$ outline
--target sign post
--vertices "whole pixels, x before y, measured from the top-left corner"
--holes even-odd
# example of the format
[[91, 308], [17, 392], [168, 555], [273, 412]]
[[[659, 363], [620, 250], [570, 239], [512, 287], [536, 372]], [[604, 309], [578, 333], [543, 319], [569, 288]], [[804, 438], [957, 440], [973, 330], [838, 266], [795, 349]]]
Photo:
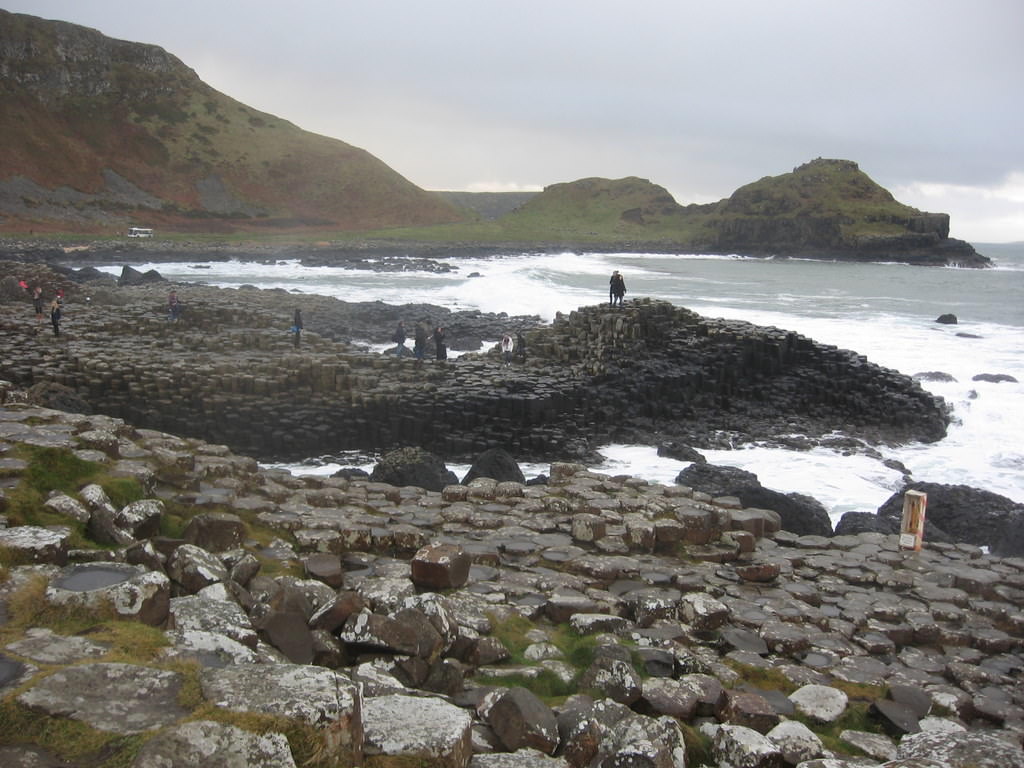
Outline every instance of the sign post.
[[900, 549], [920, 551], [922, 547], [923, 534], [927, 501], [927, 494], [919, 491], [910, 490], [905, 493], [902, 514], [901, 531], [899, 539]]

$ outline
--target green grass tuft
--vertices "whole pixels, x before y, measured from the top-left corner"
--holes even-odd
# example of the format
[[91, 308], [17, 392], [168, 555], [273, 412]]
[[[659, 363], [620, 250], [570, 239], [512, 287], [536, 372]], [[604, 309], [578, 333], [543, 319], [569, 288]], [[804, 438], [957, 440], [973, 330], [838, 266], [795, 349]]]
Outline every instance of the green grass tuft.
[[0, 703], [0, 744], [13, 745], [21, 744], [42, 746], [76, 765], [89, 765], [98, 768], [128, 768], [133, 764], [145, 736], [123, 736], [97, 730], [85, 724], [69, 718], [43, 716], [11, 699]]
[[775, 669], [744, 664], [728, 658], [724, 660], [725, 664], [739, 674], [739, 678], [734, 685], [741, 683], [747, 683], [760, 689], [781, 691], [787, 695], [797, 690], [799, 686], [795, 684], [779, 671]]
[[687, 723], [681, 722], [679, 724], [683, 734], [685, 747], [686, 765], [692, 768], [698, 768], [702, 766], [714, 766], [718, 764], [713, 753], [712, 740], [697, 728]]
[[67, 449], [30, 446], [26, 445], [21, 450], [29, 464], [23, 476], [23, 482], [43, 496], [53, 490], [58, 490], [69, 494], [75, 492], [98, 476], [102, 469], [100, 464], [80, 459]]

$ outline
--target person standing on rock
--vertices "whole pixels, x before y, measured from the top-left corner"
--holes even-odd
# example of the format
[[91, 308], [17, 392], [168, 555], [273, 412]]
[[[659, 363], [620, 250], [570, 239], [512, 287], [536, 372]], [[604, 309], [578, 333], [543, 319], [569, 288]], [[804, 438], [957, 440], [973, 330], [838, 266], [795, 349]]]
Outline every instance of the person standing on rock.
[[506, 367], [510, 367], [512, 363], [513, 352], [515, 344], [511, 336], [507, 333], [501, 338], [500, 347], [502, 354], [504, 363]]
[[298, 307], [294, 310], [292, 331], [294, 336], [293, 341], [295, 348], [300, 347], [300, 339], [303, 328], [303, 321], [301, 311]]
[[610, 305], [614, 306], [617, 304], [622, 307], [623, 298], [626, 292], [626, 288], [624, 279], [618, 270], [614, 270], [609, 282], [610, 290]]
[[33, 305], [37, 320], [37, 324], [43, 322], [44, 302], [41, 286], [37, 286], [34, 290], [33, 297]]
[[414, 356], [418, 362], [422, 362], [425, 356], [425, 350], [427, 342], [427, 327], [423, 321], [416, 324], [414, 331]]
[[60, 323], [62, 315], [61, 302], [58, 296], [55, 295], [50, 305], [50, 318], [54, 336], [59, 338], [60, 332]]
[[176, 291], [172, 290], [169, 295], [168, 302], [168, 322], [177, 322], [180, 317], [182, 306]]
[[436, 352], [436, 359], [439, 361], [443, 361], [447, 360], [447, 350], [445, 342], [445, 332], [442, 326], [437, 326], [434, 331], [433, 336]]
[[526, 363], [526, 346], [525, 339], [521, 330], [516, 333], [515, 349], [516, 351], [516, 358], [522, 363]]
[[407, 336], [403, 321], [400, 320], [392, 337], [392, 341], [396, 343], [395, 355], [401, 357]]

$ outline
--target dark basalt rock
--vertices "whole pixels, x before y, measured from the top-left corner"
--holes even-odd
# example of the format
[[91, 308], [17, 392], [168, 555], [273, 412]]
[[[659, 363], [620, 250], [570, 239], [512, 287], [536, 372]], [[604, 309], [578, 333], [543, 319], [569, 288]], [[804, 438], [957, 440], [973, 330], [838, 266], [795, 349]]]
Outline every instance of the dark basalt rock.
[[94, 413], [91, 405], [74, 389], [52, 381], [44, 381], [31, 386], [28, 390], [28, 398], [31, 403], [54, 409], [73, 413], [88, 414]]
[[137, 286], [152, 283], [166, 282], [164, 278], [155, 270], [149, 270], [144, 273], [128, 265], [124, 265], [118, 281], [118, 286]]
[[492, 448], [477, 456], [461, 483], [467, 484], [476, 478], [481, 477], [491, 478], [500, 482], [511, 481], [525, 483], [526, 479], [514, 458], [506, 450], [499, 448]]
[[951, 313], [944, 313], [936, 318], [935, 322], [941, 324], [958, 324], [958, 319], [956, 315]]
[[862, 533], [873, 532], [885, 534], [891, 534], [898, 533], [900, 525], [898, 521], [890, 517], [881, 516], [875, 513], [859, 511], [845, 512], [835, 527], [834, 535], [854, 535]]
[[913, 374], [912, 378], [921, 381], [944, 382], [954, 382], [957, 380], [951, 374], [940, 371], [928, 371]]
[[773, 510], [781, 516], [783, 529], [801, 535], [832, 535], [831, 523], [827, 510], [816, 500], [806, 495], [795, 493], [785, 494], [762, 487], [755, 474], [733, 467], [724, 467], [705, 463], [691, 465], [680, 472], [676, 479], [677, 483], [714, 496], [736, 496], [745, 507]]
[[661, 457], [666, 457], [682, 461], [688, 461], [698, 463], [706, 463], [706, 458], [695, 449], [690, 446], [671, 440], [660, 443], [657, 448], [657, 455]]
[[[926, 755], [960, 755], [972, 765], [1024, 768], [1018, 735], [1024, 558], [998, 558], [969, 545], [945, 546], [927, 538], [922, 552], [901, 551], [897, 536], [870, 534], [833, 539], [745, 528], [762, 511], [736, 508], [735, 499], [709, 500], [686, 489], [602, 474], [565, 462], [551, 463], [551, 484], [520, 497], [494, 497], [456, 485], [438, 493], [365, 480], [335, 480], [265, 468], [219, 445], [20, 404], [0, 408], [12, 453], [53, 433], [63, 435], [69, 450], [94, 449], [99, 428], [120, 435], [119, 454], [156, 473], [153, 499], [201, 495], [225, 501], [209, 521], [233, 528], [235, 516], [268, 527], [275, 556], [306, 573], [258, 573], [265, 544], [247, 536], [222, 555], [164, 536], [130, 543], [125, 549], [83, 548], [68, 569], [13, 565], [0, 593], [4, 600], [48, 572], [44, 599], [55, 605], [76, 605], [98, 585], [132, 572], [135, 587], [161, 596], [162, 616], [118, 615], [169, 629], [172, 657], [196, 659], [205, 698], [238, 712], [274, 713], [320, 724], [325, 748], [341, 743], [343, 765], [375, 762], [359, 751], [387, 729], [403, 738], [389, 699], [405, 699], [403, 718], [464, 751], [449, 764], [464, 765], [478, 736], [497, 751], [530, 747], [575, 765], [665, 766], [683, 762], [683, 729], [702, 727], [707, 717], [764, 731], [802, 707], [780, 692], [757, 689], [747, 668], [771, 668], [797, 685], [823, 685], [837, 713], [846, 708], [849, 683], [884, 686], [889, 693], [872, 705], [873, 726], [899, 736], [904, 762]], [[131, 664], [81, 664], [110, 650], [81, 633], [67, 637], [42, 628], [8, 626], [0, 667], [0, 687], [35, 717], [68, 717], [68, 701], [86, 701], [86, 709], [70, 714], [108, 732], [152, 702], [151, 686], [169, 680], [159, 658]], [[580, 674], [575, 685], [600, 696], [571, 695], [555, 714], [534, 695], [510, 684], [545, 672]], [[530, 624], [521, 633], [531, 644], [513, 666], [502, 638], [508, 617]], [[710, 539], [680, 542], [673, 521], [714, 520]], [[737, 584], [734, 573], [763, 564], [777, 568], [773, 584]], [[55, 531], [15, 523], [0, 531], [5, 546]], [[877, 733], [837, 745], [836, 762], [855, 762], [846, 747], [887, 746]], [[971, 730], [911, 735], [927, 715]], [[422, 743], [412, 738], [390, 753], [396, 764], [420, 761]], [[179, 726], [201, 712], [177, 711], [169, 694], [156, 702]], [[245, 744], [233, 742], [217, 764], [253, 760]], [[131, 758], [138, 743], [159, 751], [159, 735], [149, 732], [114, 756]], [[533, 765], [538, 757], [525, 753], [496, 756], [495, 765]], [[104, 503], [95, 489], [67, 499], [91, 510]], [[588, 641], [566, 647], [557, 625], [564, 621]], [[403, 685], [451, 697], [436, 711], [423, 706], [433, 701]], [[138, 592], [126, 592], [111, 603], [119, 612], [137, 604]], [[668, 533], [671, 550], [660, 553], [646, 533]], [[755, 483], [752, 474], [724, 467], [727, 481]], [[78, 592], [63, 589], [71, 572], [89, 577]], [[158, 470], [184, 454], [192, 459], [167, 476]], [[829, 729], [808, 712], [807, 726], [822, 736]], [[744, 550], [734, 562], [717, 561], [723, 549]], [[5, 465], [12, 478], [27, 476], [29, 466]], [[595, 541], [573, 525], [585, 516]], [[147, 568], [97, 559], [122, 556]], [[721, 764], [754, 764], [748, 758], [720, 758]], [[189, 537], [215, 547], [220, 536]], [[0, 765], [11, 763], [11, 754], [0, 748]], [[54, 505], [76, 519], [70, 504]], [[1019, 513], [1006, 522], [1021, 529]]]
[[1012, 383], [1016, 383], [1019, 381], [1014, 377], [1007, 374], [999, 374], [983, 373], [972, 376], [972, 381], [982, 381], [992, 383], [1001, 383], [1005, 382]]
[[[209, 440], [263, 460], [292, 460], [350, 450], [377, 452], [412, 444], [450, 460], [467, 461], [496, 446], [523, 461], [565, 460], [599, 464], [596, 447], [610, 441], [716, 448], [799, 433], [801, 448], [831, 442], [837, 424], [853, 439], [849, 450], [868, 450], [867, 442], [931, 441], [943, 437], [949, 417], [941, 402], [908, 377], [872, 364], [853, 352], [823, 345], [794, 333], [733, 321], [706, 318], [664, 302], [635, 299], [613, 312], [604, 306], [584, 307], [543, 326], [539, 319], [473, 312], [454, 313], [427, 305], [390, 306], [380, 302], [348, 303], [325, 297], [302, 297], [305, 330], [299, 350], [288, 333], [296, 298], [286, 292], [187, 285], [175, 287], [188, 308], [181, 324], [163, 323], [168, 298], [164, 284], [95, 289], [89, 312], [77, 311], [84, 289], [68, 281], [68, 303], [74, 310], [74, 356], [51, 355], [37, 344], [22, 344], [6, 375], [22, 388], [46, 380], [69, 385], [93, 410], [146, 427]], [[367, 353], [364, 342], [387, 344], [398, 321], [444, 325], [451, 350], [522, 330], [530, 357], [506, 369], [493, 351], [419, 364], [400, 357]], [[42, 266], [29, 277], [52, 286], [58, 278]]]
[[927, 494], [924, 540], [936, 541], [941, 539], [937, 528], [952, 540], [991, 547], [1005, 557], [1024, 555], [1024, 537], [1017, 531], [1024, 512], [1024, 505], [992, 492], [963, 485], [948, 485], [914, 481], [888, 499], [878, 510], [878, 515], [892, 519], [898, 526], [902, 517], [903, 497], [908, 490], [920, 491]]
[[454, 473], [447, 469], [442, 458], [420, 448], [403, 448], [385, 454], [369, 476], [371, 481], [388, 483], [399, 487], [406, 486], [415, 486], [439, 492], [447, 485], [458, 484], [458, 478]]
[[1010, 513], [1007, 517], [1001, 534], [992, 546], [992, 552], [1001, 557], [1020, 556], [1024, 551], [1024, 512], [1015, 511]]

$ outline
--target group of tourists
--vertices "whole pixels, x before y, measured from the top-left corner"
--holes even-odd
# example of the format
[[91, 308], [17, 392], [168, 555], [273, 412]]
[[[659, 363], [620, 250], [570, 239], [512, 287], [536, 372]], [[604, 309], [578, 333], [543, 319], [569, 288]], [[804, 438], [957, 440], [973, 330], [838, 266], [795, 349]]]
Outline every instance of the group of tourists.
[[[436, 326], [431, 333], [425, 322], [419, 322], [414, 329], [414, 339], [413, 354], [416, 360], [420, 362], [426, 358], [428, 341], [432, 338], [435, 352], [435, 359], [439, 361], [447, 361], [447, 349], [446, 332], [443, 326]], [[396, 356], [402, 356], [407, 338], [407, 332], [403, 321], [399, 321], [391, 339], [396, 344], [394, 352]]]
[[[432, 333], [425, 322], [420, 322], [414, 327], [413, 346], [413, 355], [418, 362], [426, 359], [428, 343], [433, 340], [435, 359], [441, 361], [447, 360], [447, 351], [446, 332], [443, 326], [436, 326]], [[499, 343], [502, 359], [505, 366], [511, 366], [514, 356], [525, 362], [525, 340], [521, 332], [517, 332], [514, 339], [510, 333], [505, 333]], [[407, 333], [404, 321], [399, 321], [390, 341], [395, 342], [394, 355], [401, 357], [407, 340]]]
[[[43, 288], [37, 285], [31, 292], [31, 299], [37, 323], [37, 333], [38, 325], [44, 321], [45, 313], [48, 311], [54, 337], [60, 337], [60, 324], [62, 319], [65, 296], [63, 288], [56, 288], [48, 306], [43, 294]], [[19, 286], [26, 295], [30, 293], [28, 283], [24, 280], [19, 280]]]

